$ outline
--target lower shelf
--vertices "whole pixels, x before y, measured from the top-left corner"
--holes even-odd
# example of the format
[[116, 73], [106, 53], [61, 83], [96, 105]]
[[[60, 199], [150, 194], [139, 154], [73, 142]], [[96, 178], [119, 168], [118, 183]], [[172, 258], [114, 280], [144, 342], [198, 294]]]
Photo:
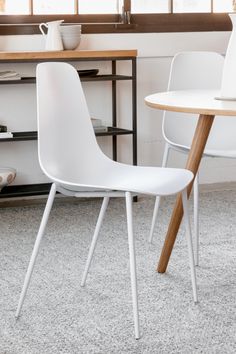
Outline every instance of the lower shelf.
[[[13, 132], [13, 137], [11, 138], [2, 138], [1, 137], [0, 142], [13, 141], [22, 141], [33, 140], [37, 140], [37, 131], [28, 131], [24, 132]], [[108, 127], [108, 130], [105, 132], [95, 132], [96, 136], [107, 136], [122, 135], [133, 134], [133, 132], [132, 130], [124, 129], [116, 127]]]
[[[10, 186], [4, 187], [0, 193], [0, 198], [8, 198], [28, 196], [47, 195], [50, 190], [51, 183], [42, 183], [40, 184], [34, 184]], [[37, 140], [37, 131], [31, 131], [26, 132], [13, 132], [13, 137], [5, 139], [0, 139], [0, 142], [4, 141], [7, 142], [14, 141], [18, 141]], [[124, 129], [116, 127], [108, 127], [108, 130], [105, 132], [97, 132], [95, 136], [107, 136], [124, 135], [133, 134], [133, 130]]]
[[[10, 198], [35, 196], [44, 195], [48, 195], [51, 187], [51, 183], [44, 183], [40, 184], [34, 184], [22, 185], [10, 186], [4, 187], [0, 193], [0, 200], [4, 198]], [[136, 196], [132, 198], [134, 202], [138, 202], [138, 197]]]

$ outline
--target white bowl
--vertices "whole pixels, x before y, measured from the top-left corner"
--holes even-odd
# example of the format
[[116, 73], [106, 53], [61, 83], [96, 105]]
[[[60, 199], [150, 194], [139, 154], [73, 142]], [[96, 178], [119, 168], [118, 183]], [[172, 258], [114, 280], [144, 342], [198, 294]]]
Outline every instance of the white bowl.
[[16, 170], [14, 168], [8, 167], [0, 167], [0, 192], [2, 188], [11, 183], [12, 183], [16, 176]]
[[61, 38], [76, 38], [81, 37], [81, 34], [79, 33], [75, 33], [77, 34], [61, 34]]
[[79, 45], [81, 40], [81, 36], [80, 34], [74, 35], [63, 35], [62, 33], [61, 39], [62, 37], [63, 46], [65, 50], [72, 50], [76, 49]]
[[61, 34], [68, 34], [81, 33], [81, 25], [63, 25], [65, 26], [60, 26], [60, 30]]

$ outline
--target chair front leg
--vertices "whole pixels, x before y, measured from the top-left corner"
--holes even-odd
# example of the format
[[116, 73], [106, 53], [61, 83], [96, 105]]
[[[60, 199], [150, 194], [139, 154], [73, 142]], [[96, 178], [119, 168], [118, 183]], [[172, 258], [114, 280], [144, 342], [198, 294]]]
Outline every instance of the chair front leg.
[[182, 193], [182, 199], [184, 214], [184, 219], [186, 230], [186, 235], [188, 248], [190, 267], [192, 284], [194, 303], [198, 302], [197, 290], [196, 273], [195, 265], [194, 260], [194, 255], [193, 251], [192, 240], [190, 222], [189, 218], [188, 207], [187, 190], [185, 189]]
[[132, 292], [133, 310], [134, 321], [135, 333], [135, 338], [138, 339], [140, 338], [139, 322], [138, 303], [137, 283], [136, 266], [135, 251], [135, 247], [133, 233], [132, 211], [132, 197], [130, 192], [125, 192], [126, 203], [127, 219], [128, 235], [129, 251], [130, 259], [130, 263], [131, 285]]
[[52, 184], [51, 188], [46, 205], [43, 215], [38, 233], [33, 250], [24, 282], [17, 309], [15, 316], [18, 318], [20, 314], [29, 284], [33, 270], [37, 255], [38, 255], [39, 248], [41, 240], [44, 234], [45, 228], [47, 224], [50, 213], [52, 207], [56, 192], [56, 185]]
[[103, 221], [104, 217], [109, 201], [109, 197], [104, 197], [99, 215], [95, 229], [93, 237], [89, 251], [88, 257], [86, 263], [85, 268], [82, 279], [81, 284], [81, 286], [84, 286], [86, 281], [87, 276], [91, 263], [94, 252], [96, 245], [98, 237], [99, 232]]

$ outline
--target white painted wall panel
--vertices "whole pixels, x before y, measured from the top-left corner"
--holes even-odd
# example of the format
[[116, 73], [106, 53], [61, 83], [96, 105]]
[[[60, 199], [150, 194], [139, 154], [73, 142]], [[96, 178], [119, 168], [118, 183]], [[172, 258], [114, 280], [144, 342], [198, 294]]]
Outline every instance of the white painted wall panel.
[[[120, 34], [83, 35], [80, 49], [138, 49], [138, 140], [138, 160], [140, 165], [160, 165], [164, 145], [161, 132], [161, 112], [151, 109], [144, 104], [144, 97], [151, 93], [166, 90], [171, 60], [174, 54], [180, 51], [195, 50], [212, 50], [224, 54], [226, 49], [230, 33], [226, 32], [212, 32], [206, 33], [202, 33]], [[15, 86], [0, 86], [0, 122], [8, 125], [10, 130], [34, 130], [36, 126], [35, 85]], [[46, 180], [40, 170], [37, 160], [37, 142], [0, 143], [0, 156], [1, 166], [10, 165], [16, 167], [18, 173], [15, 184], [42, 182]], [[91, 115], [103, 119], [104, 123], [111, 123], [111, 84], [107, 82], [98, 82], [94, 83], [83, 83]], [[206, 159], [202, 162], [201, 175], [201, 183], [211, 183], [236, 180], [236, 161], [224, 159]], [[0, 50], [43, 50], [44, 43], [41, 35], [33, 36], [8, 36], [0, 37]], [[118, 109], [120, 126], [129, 128], [131, 120], [131, 83], [121, 81], [118, 85]], [[118, 137], [120, 145], [119, 159], [125, 162], [131, 162], [131, 136]], [[0, 70], [14, 68], [22, 74], [35, 75], [35, 64], [0, 64]], [[110, 63], [101, 63], [92, 62], [75, 64], [79, 68], [99, 68], [101, 72], [108, 72], [110, 68]], [[178, 153], [173, 153], [170, 159], [170, 166], [184, 166], [185, 158]], [[111, 152], [110, 138], [98, 138], [103, 149], [109, 156]], [[118, 65], [119, 72], [130, 72], [130, 63], [123, 62]]]

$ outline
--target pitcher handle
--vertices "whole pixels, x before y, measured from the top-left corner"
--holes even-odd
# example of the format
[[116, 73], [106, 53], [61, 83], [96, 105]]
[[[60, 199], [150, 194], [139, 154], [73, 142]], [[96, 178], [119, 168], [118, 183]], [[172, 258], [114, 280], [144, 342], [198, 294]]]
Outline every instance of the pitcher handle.
[[47, 29], [48, 27], [49, 26], [45, 23], [41, 23], [39, 26], [39, 28], [42, 34], [45, 35], [46, 35], [46, 34], [43, 29], [42, 27], [45, 26]]

